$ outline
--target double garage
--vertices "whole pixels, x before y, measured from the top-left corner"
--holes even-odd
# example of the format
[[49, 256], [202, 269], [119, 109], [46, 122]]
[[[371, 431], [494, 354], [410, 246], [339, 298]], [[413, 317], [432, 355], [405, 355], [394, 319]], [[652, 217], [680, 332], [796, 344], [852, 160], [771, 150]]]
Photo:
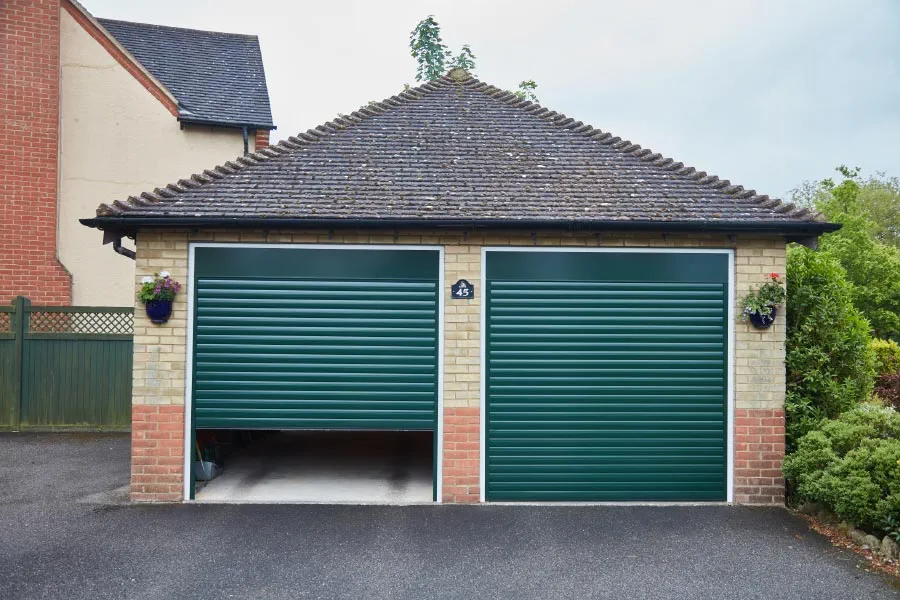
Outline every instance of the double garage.
[[[441, 246], [194, 243], [189, 247], [188, 374], [185, 426], [185, 499], [202, 498], [198, 473], [208, 440], [226, 440], [231, 453], [222, 475], [207, 485], [224, 489], [234, 465], [255, 448], [269, 448], [254, 482], [276, 473], [279, 461], [298, 465], [311, 460], [320, 478], [296, 477], [297, 497], [277, 497], [281, 500], [309, 499], [302, 486], [321, 486], [331, 459], [357, 464], [341, 472], [365, 478], [375, 456], [385, 452], [413, 469], [420, 495], [403, 497], [417, 501], [440, 501], [445, 468], [444, 391], [455, 378], [443, 372], [458, 340], [475, 336], [480, 353], [479, 486], [482, 501], [730, 501], [732, 496], [731, 375], [733, 332], [734, 257], [732, 249], [482, 247], [480, 271], [445, 273], [445, 250]], [[371, 486], [344, 487], [323, 501], [385, 501]], [[460, 305], [477, 312], [480, 322], [449, 340], [446, 325], [457, 325]], [[460, 299], [450, 292], [460, 274], [475, 291]], [[265, 441], [297, 439], [296, 451], [288, 444]]]

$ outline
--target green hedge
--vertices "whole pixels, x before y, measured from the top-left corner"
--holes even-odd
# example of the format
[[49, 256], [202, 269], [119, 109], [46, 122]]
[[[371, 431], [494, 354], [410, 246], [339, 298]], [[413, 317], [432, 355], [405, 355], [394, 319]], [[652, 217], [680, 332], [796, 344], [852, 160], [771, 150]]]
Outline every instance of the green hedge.
[[794, 487], [794, 492], [797, 499], [824, 504], [841, 518], [870, 531], [886, 531], [889, 519], [900, 520], [900, 414], [894, 409], [873, 404], [864, 404], [842, 414], [839, 418], [823, 422], [820, 427], [808, 433], [799, 440], [797, 452], [785, 458], [783, 469], [786, 478]]
[[802, 247], [791, 247], [788, 253], [787, 268], [787, 328], [786, 351], [787, 381], [786, 408], [786, 450], [792, 452], [800, 438], [826, 418], [834, 418], [868, 398], [874, 386], [874, 354], [870, 346], [869, 323], [853, 305], [852, 288], [842, 267], [832, 258]]

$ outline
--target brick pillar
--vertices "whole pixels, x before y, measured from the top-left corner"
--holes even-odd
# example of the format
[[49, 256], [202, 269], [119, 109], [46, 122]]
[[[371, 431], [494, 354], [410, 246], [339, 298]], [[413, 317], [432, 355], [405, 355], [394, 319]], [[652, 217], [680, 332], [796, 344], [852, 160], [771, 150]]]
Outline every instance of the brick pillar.
[[71, 301], [71, 278], [57, 258], [57, 215], [60, 78], [60, 0], [3, 0], [0, 4], [0, 156], [4, 157], [0, 178], [0, 304], [7, 304], [17, 295], [27, 296], [36, 304], [66, 305]]
[[476, 407], [468, 408], [445, 408], [444, 415], [442, 471], [442, 501], [452, 503], [478, 502], [480, 498], [480, 409]]
[[180, 501], [183, 497], [184, 423], [184, 405], [133, 405], [132, 412], [131, 499], [138, 502], [165, 502]]
[[[483, 294], [481, 275], [481, 240], [448, 237], [441, 240], [444, 244], [444, 279], [442, 292], [444, 296], [444, 414], [442, 472], [442, 501], [450, 503], [478, 502], [480, 498], [480, 323]], [[449, 291], [452, 284], [463, 277], [475, 285], [476, 293], [474, 299], [456, 300], [450, 298]]]
[[270, 145], [270, 130], [265, 130], [259, 129], [255, 131], [254, 140], [254, 146], [255, 150], [259, 150], [266, 147]]
[[735, 414], [734, 457], [734, 502], [741, 504], [784, 504], [785, 483], [781, 468], [785, 453], [785, 421], [783, 409], [737, 409]]
[[[768, 330], [757, 330], [747, 323], [737, 323], [735, 334], [735, 398], [734, 433], [734, 502], [738, 504], [752, 504], [783, 505], [785, 488], [781, 467], [785, 450], [785, 331], [786, 311], [780, 309], [774, 325]], [[786, 244], [781, 238], [747, 240], [739, 243], [736, 249], [736, 286], [738, 300], [749, 290], [763, 283], [767, 274], [773, 272], [785, 274]], [[741, 306], [736, 306], [736, 315], [740, 314]]]
[[167, 323], [159, 325], [150, 322], [142, 303], [137, 300], [135, 310], [132, 403], [132, 460], [131, 499], [137, 502], [163, 502], [180, 501], [183, 497], [184, 422], [185, 412], [187, 298], [189, 287], [187, 276], [187, 235], [183, 233], [161, 232], [140, 232], [137, 238], [136, 287], [143, 276], [167, 269], [184, 287], [175, 299], [172, 315]]

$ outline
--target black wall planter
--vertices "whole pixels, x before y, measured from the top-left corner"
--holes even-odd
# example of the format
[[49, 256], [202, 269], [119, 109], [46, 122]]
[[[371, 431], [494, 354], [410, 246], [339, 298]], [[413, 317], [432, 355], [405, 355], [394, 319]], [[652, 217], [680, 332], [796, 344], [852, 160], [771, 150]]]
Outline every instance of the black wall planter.
[[159, 324], [166, 323], [170, 318], [172, 310], [172, 300], [156, 300], [145, 303], [146, 312], [152, 323]]
[[749, 314], [749, 318], [753, 326], [758, 329], [769, 329], [774, 322], [777, 311], [775, 306], [770, 306], [770, 313], [767, 315], [755, 312]]

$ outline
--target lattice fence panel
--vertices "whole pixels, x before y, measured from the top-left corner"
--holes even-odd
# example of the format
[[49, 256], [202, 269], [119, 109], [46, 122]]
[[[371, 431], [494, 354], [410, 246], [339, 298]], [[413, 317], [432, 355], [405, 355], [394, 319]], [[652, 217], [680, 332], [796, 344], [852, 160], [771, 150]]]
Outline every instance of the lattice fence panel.
[[0, 333], [8, 333], [12, 331], [12, 317], [11, 313], [7, 312], [0, 312]]
[[133, 313], [129, 312], [60, 312], [49, 310], [31, 312], [29, 320], [29, 333], [120, 335], [133, 335]]

